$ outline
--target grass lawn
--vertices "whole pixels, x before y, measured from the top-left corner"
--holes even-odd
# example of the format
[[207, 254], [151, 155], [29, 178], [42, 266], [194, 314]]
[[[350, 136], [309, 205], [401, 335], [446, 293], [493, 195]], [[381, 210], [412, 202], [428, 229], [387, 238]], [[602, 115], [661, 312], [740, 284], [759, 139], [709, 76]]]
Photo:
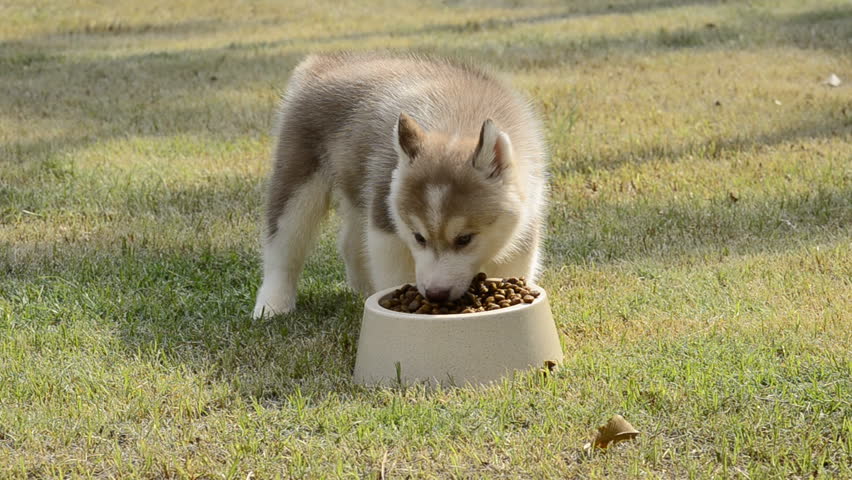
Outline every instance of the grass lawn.
[[[852, 478], [852, 8], [848, 1], [693, 1], [641, 0], [389, 2], [273, 1], [102, 2], [93, 0], [15, 1], [0, 4], [0, 470], [4, 478], [79, 477], [120, 478], [463, 477]], [[260, 276], [258, 239], [263, 182], [269, 167], [272, 113], [292, 67], [307, 52], [380, 47], [464, 56], [491, 64], [531, 97], [543, 114], [552, 153], [552, 193], [543, 285], [548, 289], [566, 355], [564, 366], [550, 376], [524, 374], [482, 390], [365, 389], [350, 383], [363, 299], [346, 289], [343, 266], [335, 248], [333, 216], [300, 284], [298, 313], [257, 321], [249, 318]], [[595, 427], [618, 412], [643, 434], [604, 452], [583, 452]], [[845, 82], [835, 89], [823, 83], [833, 72]]]

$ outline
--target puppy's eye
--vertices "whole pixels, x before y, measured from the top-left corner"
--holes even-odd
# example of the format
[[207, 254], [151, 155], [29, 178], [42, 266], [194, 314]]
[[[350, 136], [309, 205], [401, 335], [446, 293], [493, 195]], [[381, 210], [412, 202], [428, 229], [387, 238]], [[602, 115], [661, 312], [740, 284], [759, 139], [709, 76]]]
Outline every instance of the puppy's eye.
[[465, 235], [461, 235], [456, 237], [454, 241], [455, 246], [458, 247], [462, 247], [466, 246], [471, 242], [473, 235], [474, 234], [467, 234]]
[[421, 246], [425, 246], [426, 242], [426, 239], [419, 233], [414, 233], [415, 241], [416, 239], [417, 243], [421, 245]]

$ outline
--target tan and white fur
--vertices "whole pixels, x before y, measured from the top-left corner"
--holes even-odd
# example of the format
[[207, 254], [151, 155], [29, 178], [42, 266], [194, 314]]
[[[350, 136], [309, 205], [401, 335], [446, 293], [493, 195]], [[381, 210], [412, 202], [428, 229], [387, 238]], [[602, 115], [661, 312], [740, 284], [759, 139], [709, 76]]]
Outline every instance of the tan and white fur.
[[374, 54], [311, 55], [295, 68], [280, 108], [273, 171], [269, 182], [263, 241], [263, 279], [254, 310], [254, 317], [290, 312], [295, 308], [297, 281], [333, 197], [337, 200], [342, 226], [339, 243], [350, 287], [365, 294], [413, 281], [424, 296], [438, 301], [459, 298], [476, 272], [484, 271], [493, 276], [524, 276], [533, 281], [538, 269], [547, 190], [546, 153], [539, 121], [528, 102], [492, 75], [467, 64], [421, 57]]

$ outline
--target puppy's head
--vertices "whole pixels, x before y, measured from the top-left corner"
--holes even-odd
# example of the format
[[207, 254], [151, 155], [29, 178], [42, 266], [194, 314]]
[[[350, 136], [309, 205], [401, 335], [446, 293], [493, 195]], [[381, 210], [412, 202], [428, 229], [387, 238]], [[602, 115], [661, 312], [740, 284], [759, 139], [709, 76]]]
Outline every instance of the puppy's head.
[[507, 246], [520, 219], [522, 206], [517, 184], [512, 145], [509, 137], [490, 120], [485, 120], [478, 136], [460, 137], [426, 131], [409, 116], [401, 114], [395, 134], [398, 163], [391, 186], [390, 207], [398, 233], [410, 250], [415, 261], [417, 288], [422, 295], [434, 301], [455, 300], [465, 292], [473, 276]]

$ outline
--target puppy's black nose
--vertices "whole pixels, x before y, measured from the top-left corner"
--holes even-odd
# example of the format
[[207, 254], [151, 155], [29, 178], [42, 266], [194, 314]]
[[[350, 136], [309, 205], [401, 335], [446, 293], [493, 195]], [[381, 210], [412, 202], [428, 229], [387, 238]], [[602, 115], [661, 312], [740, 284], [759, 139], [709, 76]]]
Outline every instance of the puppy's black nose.
[[426, 290], [426, 296], [429, 301], [439, 303], [446, 301], [449, 297], [450, 293], [450, 289], [430, 288]]

